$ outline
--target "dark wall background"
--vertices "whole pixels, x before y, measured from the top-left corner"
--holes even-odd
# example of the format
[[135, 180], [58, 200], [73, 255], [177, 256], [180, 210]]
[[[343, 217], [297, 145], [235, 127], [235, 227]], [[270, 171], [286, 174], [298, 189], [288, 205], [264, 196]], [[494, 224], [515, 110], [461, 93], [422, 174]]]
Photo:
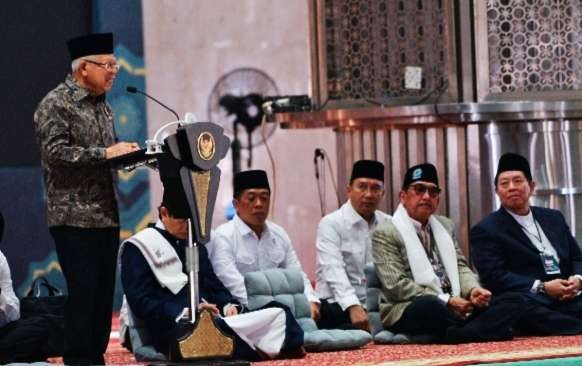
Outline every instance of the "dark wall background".
[[91, 29], [91, 2], [74, 0], [28, 1], [4, 1], [0, 15], [0, 31], [2, 35], [3, 49], [0, 59], [0, 135], [0, 208], [6, 220], [6, 229], [0, 248], [10, 263], [15, 290], [20, 294], [29, 286], [31, 277], [44, 274], [63, 289], [64, 281], [58, 267], [53, 242], [47, 230], [44, 194], [39, 157], [32, 123], [34, 110], [44, 95], [61, 81], [71, 68], [65, 41], [74, 36], [86, 33]]
[[0, 94], [1, 98], [0, 119], [0, 167], [13, 166], [30, 166], [39, 164], [39, 156], [34, 137], [32, 122], [32, 114], [41, 98], [61, 81], [71, 67], [65, 41], [73, 36], [89, 32], [91, 28], [91, 2], [74, 0], [27, 0], [3, 2], [0, 14], [0, 32], [3, 42], [3, 55], [0, 59]]

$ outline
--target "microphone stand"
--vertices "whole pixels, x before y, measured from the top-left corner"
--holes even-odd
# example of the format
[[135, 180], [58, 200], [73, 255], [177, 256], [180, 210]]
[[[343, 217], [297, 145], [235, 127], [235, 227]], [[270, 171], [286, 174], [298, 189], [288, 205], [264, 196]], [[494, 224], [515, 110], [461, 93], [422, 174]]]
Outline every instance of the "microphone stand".
[[137, 93], [141, 94], [157, 103], [157, 104], [161, 106], [172, 113], [177, 118], [175, 119], [180, 120], [180, 118], [176, 111], [169, 107], [168, 106], [152, 96], [132, 86], [126, 86], [126, 91], [133, 94]]
[[193, 240], [193, 235], [192, 230], [191, 219], [187, 219], [188, 231], [188, 246], [185, 251], [186, 259], [186, 264], [188, 272], [190, 289], [191, 323], [194, 324], [196, 320], [199, 301], [199, 288], [198, 275], [199, 269], [198, 246]]

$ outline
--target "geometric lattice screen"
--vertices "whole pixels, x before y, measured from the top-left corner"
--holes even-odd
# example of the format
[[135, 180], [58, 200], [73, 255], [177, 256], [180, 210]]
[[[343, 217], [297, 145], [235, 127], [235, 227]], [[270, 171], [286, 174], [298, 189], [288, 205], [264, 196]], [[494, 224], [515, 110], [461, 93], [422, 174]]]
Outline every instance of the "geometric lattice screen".
[[580, 90], [582, 81], [582, 33], [581, 0], [487, 0], [487, 25], [489, 64], [489, 93], [553, 91], [558, 90]]
[[[329, 99], [363, 99], [418, 95], [441, 86], [449, 75], [454, 75], [453, 65], [454, 57], [448, 50], [452, 50], [451, 43], [451, 0], [326, 0], [324, 10], [325, 24], [324, 28], [327, 74], [327, 91]], [[404, 89], [404, 70], [405, 66], [419, 66], [423, 68], [422, 91]]]

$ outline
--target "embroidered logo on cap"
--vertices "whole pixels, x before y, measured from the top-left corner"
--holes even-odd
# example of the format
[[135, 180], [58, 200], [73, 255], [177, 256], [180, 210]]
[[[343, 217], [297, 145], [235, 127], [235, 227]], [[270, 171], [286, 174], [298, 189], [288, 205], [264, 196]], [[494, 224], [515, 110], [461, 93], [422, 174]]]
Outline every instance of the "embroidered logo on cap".
[[422, 169], [420, 168], [418, 168], [414, 170], [412, 174], [412, 179], [415, 180], [420, 179], [422, 174]]

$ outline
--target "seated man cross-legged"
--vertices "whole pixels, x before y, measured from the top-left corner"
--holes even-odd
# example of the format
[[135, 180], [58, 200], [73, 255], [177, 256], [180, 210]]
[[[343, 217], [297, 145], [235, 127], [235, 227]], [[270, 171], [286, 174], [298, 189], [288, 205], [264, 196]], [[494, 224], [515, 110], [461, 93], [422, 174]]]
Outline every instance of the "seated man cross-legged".
[[377, 228], [373, 235], [373, 258], [378, 277], [381, 283], [380, 312], [384, 326], [396, 332], [407, 334], [418, 339], [428, 336], [438, 342], [452, 343], [503, 340], [512, 338], [511, 328], [517, 320], [523, 302], [519, 296], [505, 295], [492, 298], [491, 292], [480, 286], [477, 276], [471, 271], [456, 242], [453, 223], [447, 218], [433, 214], [438, 207], [440, 190], [436, 168], [431, 164], [426, 163], [408, 168], [399, 196], [400, 203], [392, 218]]
[[[16, 362], [29, 362], [42, 361], [46, 359], [48, 355], [54, 355], [54, 350], [50, 349], [49, 337], [58, 333], [51, 331], [51, 323], [46, 319], [40, 316], [32, 316], [21, 319], [20, 307], [20, 303], [13, 289], [10, 268], [4, 255], [0, 250], [0, 364], [4, 364]], [[4, 222], [2, 214], [0, 212], [0, 242], [2, 238], [4, 227]]]
[[[163, 202], [159, 209], [159, 220], [155, 225], [144, 230], [125, 241], [120, 249], [121, 277], [124, 290], [131, 311], [144, 322], [154, 341], [155, 350], [168, 355], [171, 346], [182, 334], [185, 328], [179, 323], [190, 305], [188, 278], [185, 272], [185, 249], [188, 236], [187, 220], [183, 217], [189, 217], [189, 211], [183, 191], [178, 184], [175, 189], [169, 190], [165, 181], [165, 188]], [[287, 307], [272, 303], [262, 310], [240, 314], [241, 306], [215, 275], [204, 245], [199, 245], [199, 291], [200, 307], [210, 309], [215, 317], [216, 322], [222, 331], [235, 337], [234, 358], [256, 360], [267, 357], [272, 358], [283, 354], [290, 355], [302, 355], [303, 332]]]
[[304, 292], [310, 304], [312, 318], [317, 321], [319, 317], [319, 300], [316, 296], [309, 280], [303, 271], [296, 253], [289, 237], [283, 228], [267, 220], [270, 203], [270, 189], [266, 172], [261, 170], [252, 170], [237, 173], [234, 178], [234, 186], [233, 203], [237, 213], [232, 220], [219, 226], [213, 231], [210, 245], [209, 254], [217, 276], [230, 291], [243, 305], [247, 305], [247, 294], [243, 277], [246, 273], [275, 268], [294, 269], [302, 273], [304, 281]]
[[366, 277], [364, 272], [365, 266], [372, 263], [371, 232], [380, 224], [387, 220], [390, 216], [377, 209], [384, 194], [384, 165], [378, 161], [361, 160], [354, 163], [347, 191], [348, 201], [337, 210], [322, 218], [318, 228], [316, 244], [317, 252], [317, 279], [316, 292], [321, 300], [321, 316], [318, 326], [324, 329], [335, 328], [350, 329], [357, 328], [370, 331], [370, 323], [366, 308]]
[[472, 259], [484, 283], [496, 293], [516, 292], [528, 300], [530, 311], [520, 324], [523, 330], [542, 335], [582, 334], [582, 298], [580, 294], [582, 287], [582, 253], [563, 216], [559, 211], [529, 205], [529, 199], [535, 190], [535, 186], [528, 161], [522, 155], [507, 153], [500, 158], [495, 179], [495, 191], [501, 202], [501, 207], [472, 228], [470, 236]]

